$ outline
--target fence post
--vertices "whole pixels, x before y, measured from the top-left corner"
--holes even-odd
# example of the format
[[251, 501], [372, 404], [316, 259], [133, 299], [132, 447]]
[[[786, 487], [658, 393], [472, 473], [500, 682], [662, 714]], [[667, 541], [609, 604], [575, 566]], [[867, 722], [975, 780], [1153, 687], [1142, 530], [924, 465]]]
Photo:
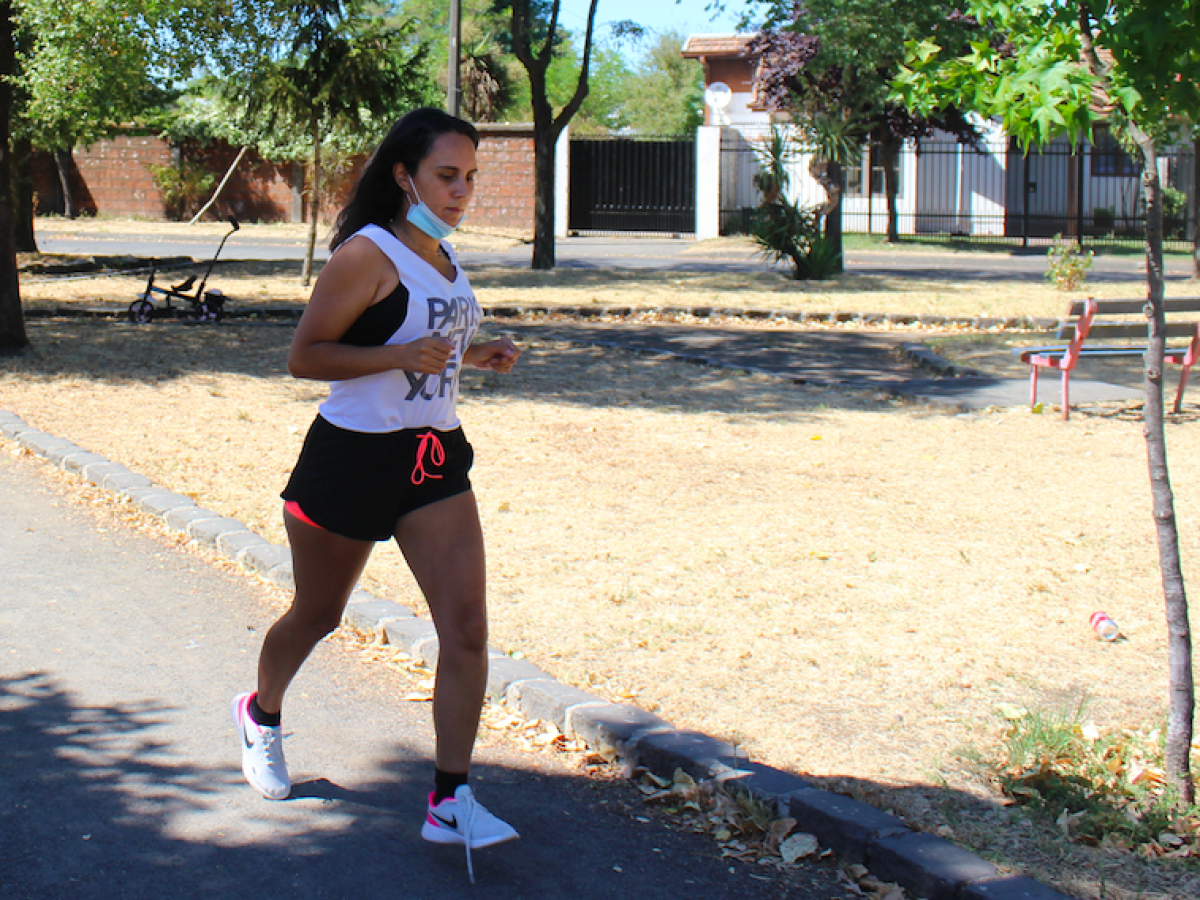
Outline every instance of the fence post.
[[555, 147], [555, 187], [554, 210], [554, 237], [568, 237], [570, 200], [570, 130], [568, 126], [563, 128]]
[[1194, 140], [1190, 149], [1192, 169], [1188, 195], [1188, 207], [1187, 211], [1188, 225], [1186, 234], [1188, 240], [1195, 242], [1198, 234], [1198, 213], [1200, 213], [1200, 174], [1200, 140]]
[[1077, 157], [1076, 204], [1076, 234], [1077, 246], [1082, 248], [1084, 243], [1084, 231], [1083, 224], [1084, 220], [1083, 203], [1085, 169], [1084, 162], [1084, 144], [1081, 138], [1075, 149]]
[[1024, 154], [1022, 203], [1023, 207], [1022, 242], [1022, 247], [1027, 249], [1029, 240], [1030, 170], [1029, 149], [1025, 148]]
[[697, 240], [712, 239], [720, 236], [721, 187], [721, 156], [722, 128], [717, 126], [700, 126], [697, 131], [696, 148], [696, 168], [695, 231]]

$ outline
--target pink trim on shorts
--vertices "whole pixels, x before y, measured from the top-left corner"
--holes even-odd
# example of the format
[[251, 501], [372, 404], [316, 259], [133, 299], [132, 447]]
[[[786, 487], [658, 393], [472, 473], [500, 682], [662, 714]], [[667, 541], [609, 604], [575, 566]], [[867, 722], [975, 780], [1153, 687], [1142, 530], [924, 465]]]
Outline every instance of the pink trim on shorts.
[[304, 523], [321, 530], [326, 530], [312, 519], [303, 511], [298, 502], [290, 500], [285, 502], [284, 507], [285, 511]]

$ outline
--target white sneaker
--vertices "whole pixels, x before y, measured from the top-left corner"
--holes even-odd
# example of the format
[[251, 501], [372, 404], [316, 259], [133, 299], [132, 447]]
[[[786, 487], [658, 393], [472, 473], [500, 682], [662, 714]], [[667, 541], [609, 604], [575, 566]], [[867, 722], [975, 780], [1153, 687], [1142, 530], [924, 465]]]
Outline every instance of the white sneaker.
[[423, 838], [435, 843], [464, 845], [466, 849], [468, 872], [471, 882], [474, 883], [471, 850], [489, 846], [518, 838], [519, 834], [508, 824], [491, 813], [475, 799], [471, 788], [465, 784], [457, 788], [453, 798], [447, 798], [435, 806], [433, 802], [434, 794], [430, 794], [427, 815], [421, 833]]
[[235, 726], [238, 732], [242, 749], [242, 771], [248, 783], [270, 800], [283, 800], [289, 795], [291, 786], [283, 751], [281, 726], [260, 726], [252, 719], [247, 709], [254, 693], [241, 693], [232, 700], [231, 712]]

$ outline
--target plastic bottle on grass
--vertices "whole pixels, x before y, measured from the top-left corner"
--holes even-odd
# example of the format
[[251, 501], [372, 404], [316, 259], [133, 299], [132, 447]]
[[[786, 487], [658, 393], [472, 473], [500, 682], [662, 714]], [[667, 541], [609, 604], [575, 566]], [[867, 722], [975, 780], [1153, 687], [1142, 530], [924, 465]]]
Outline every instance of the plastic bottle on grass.
[[1090, 622], [1091, 626], [1099, 638], [1105, 641], [1111, 642], [1117, 640], [1121, 635], [1119, 628], [1113, 619], [1107, 613], [1100, 611], [1096, 611], [1090, 618]]

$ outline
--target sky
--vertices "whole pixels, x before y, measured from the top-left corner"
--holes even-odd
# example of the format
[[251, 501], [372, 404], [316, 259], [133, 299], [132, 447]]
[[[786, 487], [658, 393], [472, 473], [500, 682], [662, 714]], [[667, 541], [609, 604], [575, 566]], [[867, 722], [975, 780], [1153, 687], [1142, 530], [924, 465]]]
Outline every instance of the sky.
[[[599, 0], [596, 17], [598, 33], [604, 33], [601, 27], [604, 23], [626, 20], [631, 20], [658, 32], [675, 29], [687, 33], [729, 33], [735, 31], [740, 14], [745, 6], [744, 0], [727, 0], [726, 5], [731, 10], [713, 21], [711, 13], [704, 11], [709, 0], [682, 0], [678, 3], [673, 0]], [[589, 0], [562, 0], [561, 21], [573, 31], [581, 34], [585, 30]]]

